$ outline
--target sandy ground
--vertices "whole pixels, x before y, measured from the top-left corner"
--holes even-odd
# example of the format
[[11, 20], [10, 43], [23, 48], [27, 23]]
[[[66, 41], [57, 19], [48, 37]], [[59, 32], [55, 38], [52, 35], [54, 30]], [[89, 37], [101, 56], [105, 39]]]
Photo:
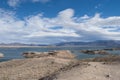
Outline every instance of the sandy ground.
[[104, 64], [101, 62], [89, 62], [87, 66], [86, 65], [82, 65], [81, 67], [81, 65], [71, 69], [71, 70], [66, 71], [62, 72], [58, 75], [57, 74], [57, 79], [53, 79], [56, 80], [120, 80], [120, 63], [110, 64]]

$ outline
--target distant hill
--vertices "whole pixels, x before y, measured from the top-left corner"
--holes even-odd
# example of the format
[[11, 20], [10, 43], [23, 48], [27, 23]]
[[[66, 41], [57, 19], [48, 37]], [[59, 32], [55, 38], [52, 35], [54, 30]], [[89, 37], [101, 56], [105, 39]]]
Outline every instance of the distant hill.
[[18, 43], [0, 43], [0, 46], [46, 46], [48, 45], [40, 44], [30, 44]]
[[57, 46], [113, 46], [120, 47], [120, 41], [116, 40], [118, 41], [114, 40], [96, 40], [98, 41], [86, 42], [63, 42], [55, 44]]
[[119, 47], [120, 47], [120, 41], [116, 40], [118, 41], [114, 40], [96, 40], [98, 41], [86, 42], [63, 42], [49, 45], [39, 44], [31, 44], [17, 43], [8, 43], [10, 44], [4, 43], [0, 43], [0, 46], [109, 46], [114, 47], [112, 46]]

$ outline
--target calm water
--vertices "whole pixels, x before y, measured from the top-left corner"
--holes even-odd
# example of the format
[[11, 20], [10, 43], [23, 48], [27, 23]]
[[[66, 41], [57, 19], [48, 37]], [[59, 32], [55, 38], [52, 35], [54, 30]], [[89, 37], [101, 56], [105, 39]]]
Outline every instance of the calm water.
[[[47, 52], [45, 51], [58, 50], [69, 50], [73, 52], [71, 53], [73, 53], [78, 56], [75, 58], [82, 59], [87, 58], [91, 58], [100, 56], [102, 55], [90, 55], [81, 53], [80, 50], [93, 49], [103, 49], [106, 47], [53, 47], [49, 48], [41, 47], [30, 47], [28, 48], [0, 48], [0, 52], [4, 54], [6, 56], [4, 58], [0, 58], [0, 61], [4, 61], [12, 59], [19, 59], [23, 58], [22, 55], [23, 52], [32, 51], [36, 51], [45, 52], [43, 51]], [[120, 52], [120, 51], [109, 51], [110, 53], [115, 54], [119, 54]]]

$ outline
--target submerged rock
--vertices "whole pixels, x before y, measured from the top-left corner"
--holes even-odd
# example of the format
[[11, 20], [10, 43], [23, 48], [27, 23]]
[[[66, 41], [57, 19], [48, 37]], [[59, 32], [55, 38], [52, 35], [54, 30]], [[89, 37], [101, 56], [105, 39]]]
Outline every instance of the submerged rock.
[[60, 51], [56, 51], [42, 52], [24, 52], [23, 55], [25, 58], [34, 58], [47, 57], [55, 57], [62, 58], [71, 59], [75, 58], [75, 54], [74, 56], [69, 50], [58, 50]]

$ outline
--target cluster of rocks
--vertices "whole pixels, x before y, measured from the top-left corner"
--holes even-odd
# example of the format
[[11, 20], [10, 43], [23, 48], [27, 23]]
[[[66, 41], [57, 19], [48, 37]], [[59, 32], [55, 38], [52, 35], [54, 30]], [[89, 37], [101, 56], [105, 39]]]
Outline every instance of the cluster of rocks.
[[89, 54], [97, 54], [104, 55], [109, 54], [107, 51], [103, 50], [81, 50], [82, 53]]
[[75, 54], [74, 56], [69, 50], [58, 50], [60, 51], [56, 51], [42, 52], [24, 52], [23, 55], [25, 58], [34, 58], [47, 57], [55, 57], [60, 58], [71, 59], [75, 58]]

